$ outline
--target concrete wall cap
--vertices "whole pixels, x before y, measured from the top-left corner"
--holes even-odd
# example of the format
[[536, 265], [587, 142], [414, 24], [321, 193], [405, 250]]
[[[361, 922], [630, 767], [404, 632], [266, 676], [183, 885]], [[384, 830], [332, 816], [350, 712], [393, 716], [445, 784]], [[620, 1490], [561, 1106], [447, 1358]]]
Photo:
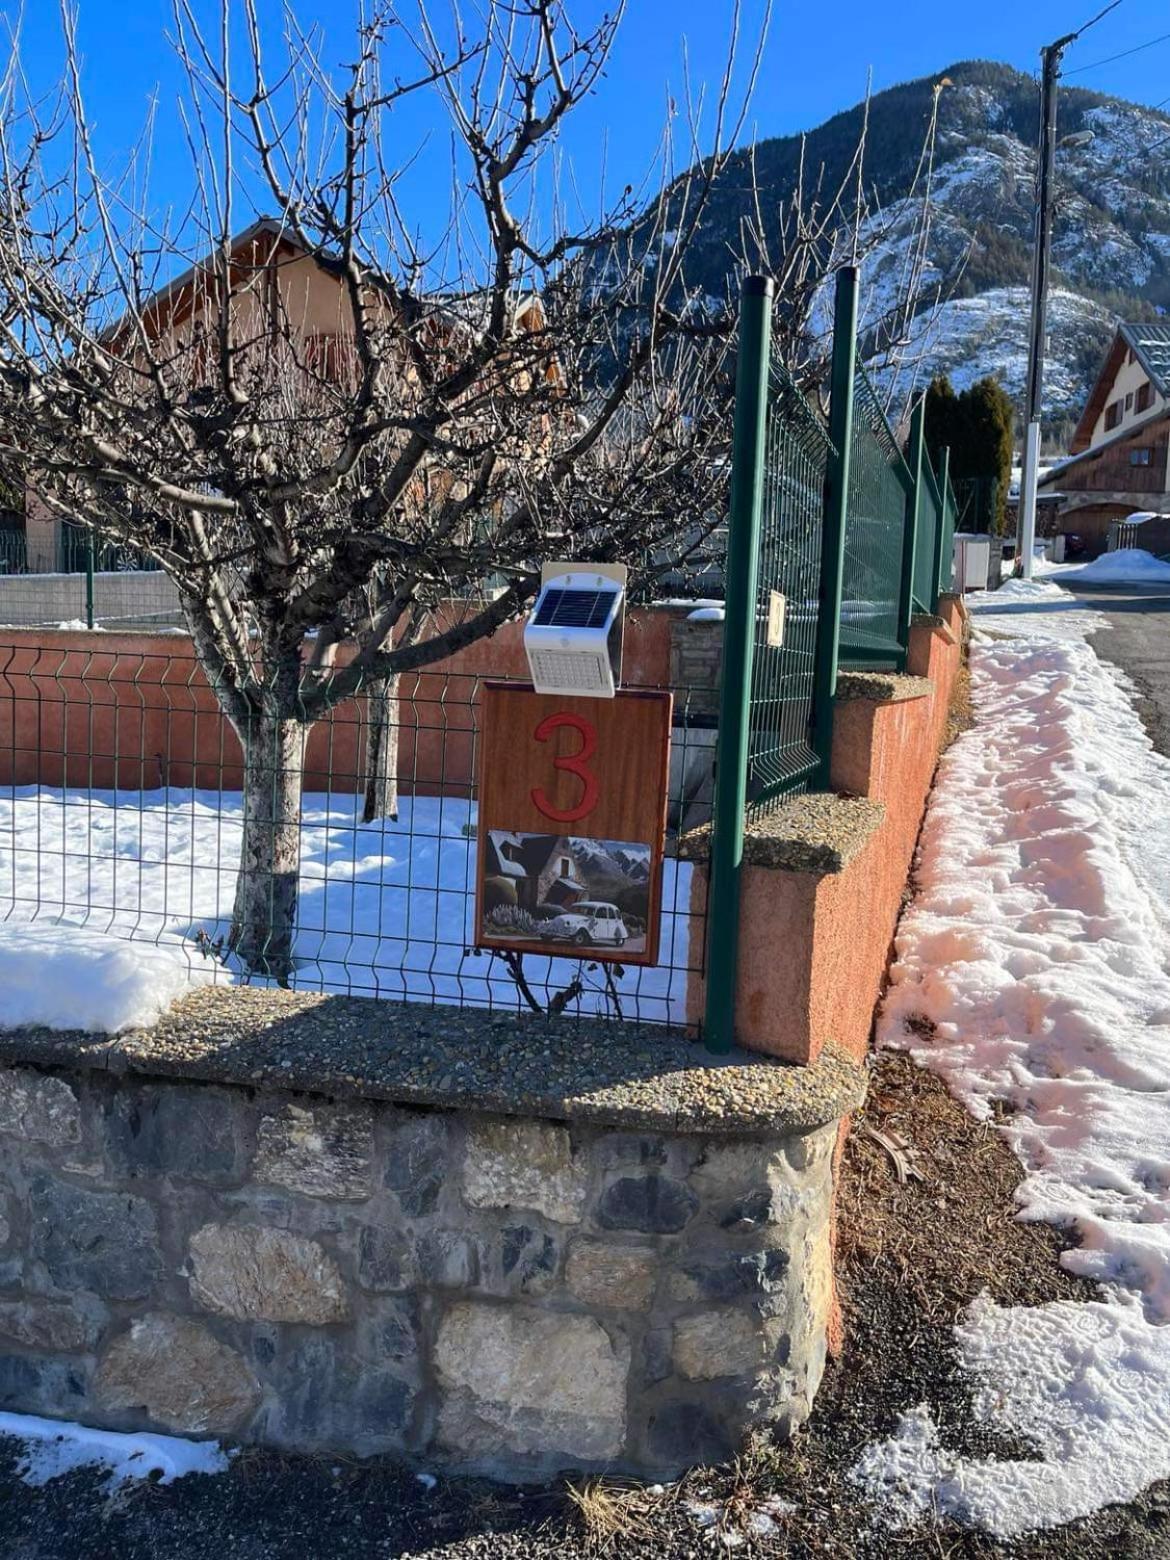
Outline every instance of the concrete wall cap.
[[904, 702], [930, 696], [934, 690], [933, 682], [928, 678], [889, 672], [843, 672], [838, 676], [837, 699], [842, 702], [863, 701], [878, 703]]
[[601, 1020], [528, 1018], [505, 1012], [219, 985], [193, 991], [154, 1026], [115, 1037], [27, 1028], [0, 1032], [0, 1062], [109, 1071], [306, 1093], [335, 1098], [359, 1098], [611, 1126], [735, 1136], [808, 1131], [855, 1110], [865, 1095], [866, 1073], [859, 1064], [830, 1046], [811, 1066], [794, 1066], [742, 1051], [714, 1058], [677, 1030]]

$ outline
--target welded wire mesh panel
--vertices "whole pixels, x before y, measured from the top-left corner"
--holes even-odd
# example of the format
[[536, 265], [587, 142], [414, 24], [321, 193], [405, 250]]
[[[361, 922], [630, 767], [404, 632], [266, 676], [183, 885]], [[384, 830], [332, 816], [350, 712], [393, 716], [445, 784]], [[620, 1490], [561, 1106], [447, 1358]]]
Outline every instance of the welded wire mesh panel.
[[[233, 935], [249, 817], [244, 796], [246, 754], [185, 636], [99, 633], [0, 636], [0, 946], [45, 952], [64, 979], [129, 980], [130, 963], [138, 964], [146, 990], [178, 991], [198, 982], [286, 984], [296, 989], [426, 1003], [693, 1026], [706, 941], [706, 875], [676, 855], [677, 839], [710, 819], [713, 749], [709, 715], [717, 690], [717, 668], [702, 687], [676, 687], [666, 858], [663, 871], [658, 963], [646, 967], [600, 962], [550, 935], [547, 954], [508, 957], [474, 950], [477, 858], [477, 758], [482, 680], [519, 660], [518, 623], [460, 656], [400, 677], [392, 692], [372, 689], [339, 706], [270, 759], [259, 812], [290, 798], [284, 856], [265, 893], [291, 901], [291, 957], [285, 970], [263, 945], [244, 955]], [[631, 940], [644, 933], [637, 907], [647, 899], [643, 865], [635, 853], [592, 850], [588, 841], [563, 840], [571, 893], [612, 906]], [[642, 664], [670, 684], [669, 639], [656, 618], [633, 647]], [[391, 785], [370, 787], [374, 732], [386, 747]], [[558, 908], [542, 899], [535, 870], [529, 916], [542, 926]], [[644, 630], [632, 623], [628, 643]]]
[[905, 523], [905, 508], [912, 486], [910, 475], [883, 410], [860, 364], [856, 372], [842, 599], [840, 651], [842, 661], [858, 665], [887, 666], [899, 662], [905, 650], [898, 638], [898, 608]]
[[943, 534], [941, 546], [938, 586], [940, 593], [952, 590], [953, 576], [954, 538], [957, 527], [958, 504], [953, 486], [948, 481], [943, 500]]
[[937, 547], [944, 522], [942, 498], [935, 475], [928, 462], [924, 460], [922, 466], [922, 479], [919, 484], [917, 498], [917, 536], [914, 560], [913, 583], [913, 610], [924, 613], [933, 613], [937, 606]]
[[810, 729], [819, 609], [825, 477], [832, 446], [825, 428], [778, 360], [772, 361], [770, 374], [756, 607], [756, 629], [750, 693], [749, 804], [760, 806], [805, 787], [817, 762]]

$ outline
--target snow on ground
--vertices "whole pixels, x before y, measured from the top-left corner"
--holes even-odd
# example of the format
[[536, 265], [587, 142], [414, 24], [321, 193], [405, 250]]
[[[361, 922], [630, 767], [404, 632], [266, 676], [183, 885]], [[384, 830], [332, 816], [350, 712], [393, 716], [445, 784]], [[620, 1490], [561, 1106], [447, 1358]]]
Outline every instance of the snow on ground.
[[108, 1471], [108, 1487], [129, 1480], [155, 1475], [161, 1485], [193, 1473], [214, 1474], [227, 1470], [228, 1458], [216, 1441], [198, 1442], [161, 1434], [120, 1433], [31, 1416], [5, 1412], [0, 1413], [0, 1436], [22, 1442], [24, 1449], [16, 1470], [28, 1485], [39, 1486], [82, 1467]]
[[183, 948], [129, 942], [65, 918], [28, 925], [0, 921], [0, 1028], [31, 1025], [112, 1033], [155, 1022], [191, 984], [209, 981], [211, 971], [193, 966]]
[[1061, 1523], [1134, 1496], [1153, 1480], [1170, 1476], [1170, 776], [1170, 764], [1153, 752], [1133, 708], [1125, 676], [1099, 660], [1086, 638], [1099, 623], [1049, 580], [1015, 585], [978, 601], [971, 668], [977, 723], [945, 755], [922, 835], [918, 896], [901, 923], [891, 986], [880, 1020], [880, 1038], [938, 1072], [975, 1115], [988, 1119], [996, 1103], [1008, 1111], [1003, 1130], [1027, 1171], [1018, 1195], [1021, 1217], [1074, 1227], [1080, 1244], [1061, 1258], [1067, 1267], [1102, 1284], [1101, 1301], [1024, 1308], [977, 1301], [956, 1331], [957, 1350], [975, 1384], [976, 1412], [1034, 1443], [1036, 1460], [987, 1461], [957, 1456], [943, 1448], [927, 1406], [907, 1416], [889, 1441], [868, 1447], [854, 1474], [894, 1524], [941, 1510], [1004, 1537]]
[[1170, 564], [1162, 561], [1146, 550], [1134, 548], [1127, 548], [1104, 554], [1089, 563], [1081, 565], [1065, 565], [1059, 578], [1084, 584], [1161, 583], [1170, 582]]
[[[137, 792], [63, 790], [32, 786], [0, 791], [0, 1025], [25, 1021], [110, 1030], [149, 1020], [176, 996], [185, 981], [225, 977], [223, 965], [201, 950], [227, 937], [242, 830], [239, 794], [177, 789]], [[467, 800], [402, 799], [399, 822], [360, 823], [360, 797], [308, 794], [304, 799], [294, 987], [421, 1001], [456, 1002], [521, 1010], [522, 997], [500, 961], [473, 953], [475, 860], [474, 805]], [[659, 968], [628, 967], [614, 982], [626, 1016], [650, 1021], [683, 1020], [688, 956], [690, 865], [665, 862]], [[536, 994], [561, 991], [578, 972], [577, 960], [526, 955], [525, 973]], [[578, 1012], [608, 1012], [603, 974], [586, 970]], [[108, 953], [109, 966], [96, 976], [97, 957]], [[43, 978], [50, 956], [54, 988]]]

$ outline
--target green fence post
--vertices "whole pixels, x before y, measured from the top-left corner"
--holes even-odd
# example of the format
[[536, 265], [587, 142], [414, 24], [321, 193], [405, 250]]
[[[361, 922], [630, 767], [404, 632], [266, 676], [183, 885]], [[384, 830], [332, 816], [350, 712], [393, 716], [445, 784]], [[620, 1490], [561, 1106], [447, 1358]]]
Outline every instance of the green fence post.
[[711, 847], [704, 1041], [709, 1052], [726, 1053], [733, 1045], [740, 888], [750, 733], [750, 705], [766, 434], [773, 283], [769, 277], [748, 276], [742, 284], [726, 570], [722, 673]]
[[925, 398], [921, 398], [917, 403], [912, 414], [908, 463], [912, 482], [911, 490], [907, 498], [898, 617], [898, 639], [903, 659], [903, 669], [909, 649], [911, 620], [913, 615], [913, 589], [918, 531], [919, 508], [922, 501], [923, 469], [925, 454]]
[[87, 627], [92, 630], [94, 626], [94, 589], [95, 555], [94, 533], [91, 528], [86, 530], [85, 577], [86, 603], [86, 619]]
[[943, 575], [947, 546], [953, 546], [953, 523], [948, 523], [948, 517], [953, 515], [953, 507], [951, 503], [949, 476], [950, 454], [949, 446], [942, 447], [938, 477], [941, 505], [936, 535], [935, 556], [933, 562], [931, 611], [937, 613], [939, 597], [943, 589]]
[[834, 708], [839, 660], [842, 596], [854, 412], [859, 275], [856, 267], [844, 267], [837, 275], [830, 389], [830, 438], [835, 450], [826, 484], [821, 559], [821, 584], [815, 653], [812, 714], [813, 744], [819, 761], [814, 784], [822, 790], [829, 787]]

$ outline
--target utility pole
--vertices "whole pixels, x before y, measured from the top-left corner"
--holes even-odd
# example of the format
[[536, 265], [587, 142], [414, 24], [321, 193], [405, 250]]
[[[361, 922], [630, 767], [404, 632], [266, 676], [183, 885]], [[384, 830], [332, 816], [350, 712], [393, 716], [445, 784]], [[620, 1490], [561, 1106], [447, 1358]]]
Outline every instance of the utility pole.
[[1038, 469], [1041, 443], [1041, 421], [1055, 167], [1057, 83], [1061, 58], [1066, 48], [1121, 2], [1116, 0], [1078, 30], [1041, 49], [1042, 70], [1036, 225], [1032, 281], [1032, 297], [1026, 401], [1026, 423], [1017, 520], [1017, 551], [1024, 580], [1032, 580], [1033, 574]]

